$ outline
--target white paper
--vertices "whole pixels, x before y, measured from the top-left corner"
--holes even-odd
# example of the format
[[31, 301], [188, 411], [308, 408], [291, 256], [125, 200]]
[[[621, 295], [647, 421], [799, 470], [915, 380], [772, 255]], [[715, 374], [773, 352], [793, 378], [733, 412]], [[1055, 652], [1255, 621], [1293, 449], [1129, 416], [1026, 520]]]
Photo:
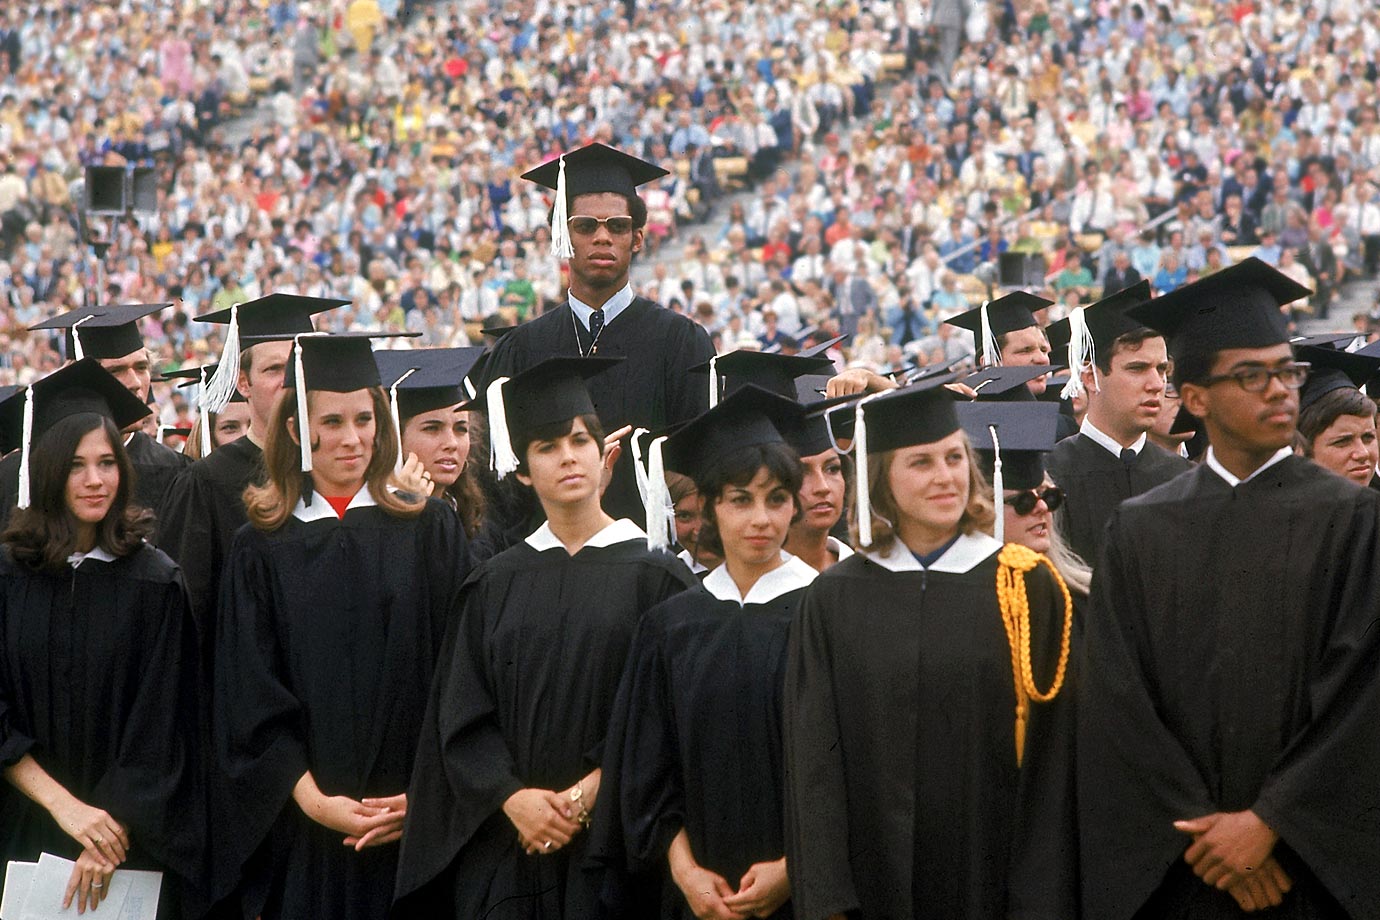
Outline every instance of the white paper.
[[[67, 920], [78, 915], [75, 901], [64, 911], [61, 906], [75, 862], [44, 852], [33, 872], [21, 910], [14, 920]], [[106, 897], [93, 912], [96, 920], [103, 916], [119, 920], [156, 920], [162, 873], [136, 870], [116, 870], [108, 881], [109, 889]], [[13, 920], [8, 915], [0, 920]]]
[[37, 863], [12, 861], [8, 863], [4, 884], [3, 896], [0, 900], [0, 920], [20, 920], [23, 907], [31, 886], [33, 874], [37, 867]]

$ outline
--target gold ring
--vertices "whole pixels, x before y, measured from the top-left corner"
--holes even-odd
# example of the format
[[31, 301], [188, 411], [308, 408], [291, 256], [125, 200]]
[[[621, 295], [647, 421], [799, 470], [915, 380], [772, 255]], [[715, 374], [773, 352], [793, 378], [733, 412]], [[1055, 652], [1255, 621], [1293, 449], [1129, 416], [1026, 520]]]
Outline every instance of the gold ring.
[[98, 845], [103, 843], [103, 839], [98, 836], [93, 836], [93, 841]]

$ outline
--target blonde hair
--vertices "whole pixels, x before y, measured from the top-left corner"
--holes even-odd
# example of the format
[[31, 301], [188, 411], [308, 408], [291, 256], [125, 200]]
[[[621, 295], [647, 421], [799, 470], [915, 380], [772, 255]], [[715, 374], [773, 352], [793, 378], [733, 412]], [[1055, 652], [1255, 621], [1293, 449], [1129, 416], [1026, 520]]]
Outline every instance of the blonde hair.
[[[264, 449], [264, 465], [267, 475], [264, 486], [251, 485], [242, 493], [249, 521], [256, 529], [271, 532], [285, 525], [302, 494], [303, 473], [300, 468], [301, 458], [299, 446], [290, 433], [297, 420], [295, 388], [284, 388], [276, 402]], [[374, 502], [387, 514], [403, 518], [417, 516], [424, 506], [425, 499], [406, 493], [393, 492], [389, 487], [398, 455], [397, 436], [388, 399], [381, 387], [369, 387], [375, 421], [372, 458], [365, 472], [365, 483]], [[313, 394], [308, 390], [309, 406]]]
[[[895, 522], [899, 516], [899, 509], [891, 489], [889, 472], [897, 450], [871, 453], [868, 458], [869, 494], [872, 511], [872, 545], [867, 549], [883, 554], [889, 553], [897, 538]], [[991, 492], [979, 467], [967, 436], [963, 434], [961, 438], [969, 472], [969, 492], [968, 501], [958, 522], [958, 532], [967, 535], [980, 532], [992, 533], [996, 512], [990, 496]], [[855, 513], [849, 529], [855, 545], [861, 545]]]

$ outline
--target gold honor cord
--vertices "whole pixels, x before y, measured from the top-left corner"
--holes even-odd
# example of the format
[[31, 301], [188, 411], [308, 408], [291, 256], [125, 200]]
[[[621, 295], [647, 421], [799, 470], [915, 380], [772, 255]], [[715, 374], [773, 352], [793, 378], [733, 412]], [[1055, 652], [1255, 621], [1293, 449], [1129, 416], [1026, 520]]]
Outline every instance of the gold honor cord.
[[[1022, 764], [1030, 701], [1044, 703], [1053, 700], [1062, 688], [1070, 653], [1073, 612], [1072, 598], [1065, 582], [1048, 558], [1023, 545], [1007, 543], [999, 552], [996, 587], [998, 600], [1010, 648], [1016, 700], [1015, 739], [1017, 766]], [[1050, 570], [1064, 597], [1065, 607], [1059, 659], [1053, 680], [1048, 690], [1042, 693], [1035, 685], [1031, 655], [1031, 636], [1030, 611], [1024, 575], [1042, 563]]]

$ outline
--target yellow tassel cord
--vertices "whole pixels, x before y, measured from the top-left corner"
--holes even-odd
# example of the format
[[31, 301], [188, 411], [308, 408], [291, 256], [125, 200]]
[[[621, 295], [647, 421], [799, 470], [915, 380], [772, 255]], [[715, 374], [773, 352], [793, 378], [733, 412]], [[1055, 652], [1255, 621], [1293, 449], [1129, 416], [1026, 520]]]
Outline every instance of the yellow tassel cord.
[[[1016, 699], [1015, 738], [1017, 766], [1022, 763], [1030, 701], [1044, 703], [1053, 700], [1062, 688], [1070, 653], [1073, 604], [1068, 587], [1049, 559], [1023, 545], [1007, 543], [999, 553], [996, 587], [997, 596], [1010, 648]], [[1032, 664], [1030, 612], [1024, 575], [1042, 563], [1049, 569], [1064, 596], [1065, 609], [1059, 658], [1055, 674], [1049, 689], [1043, 693], [1036, 687]]]

